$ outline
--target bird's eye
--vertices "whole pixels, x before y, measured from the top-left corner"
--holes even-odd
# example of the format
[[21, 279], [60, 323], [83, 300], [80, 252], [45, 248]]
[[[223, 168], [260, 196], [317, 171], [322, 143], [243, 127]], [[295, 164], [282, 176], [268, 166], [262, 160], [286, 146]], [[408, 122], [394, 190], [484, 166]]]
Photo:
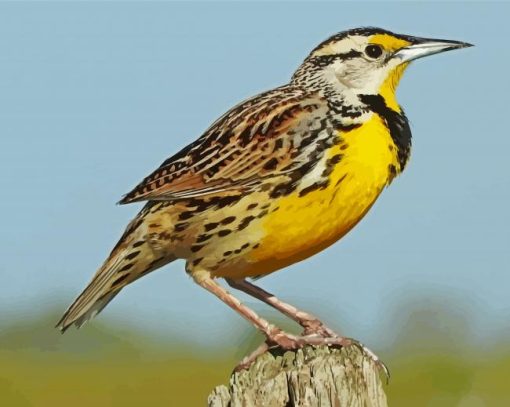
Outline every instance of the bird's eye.
[[365, 53], [368, 57], [372, 59], [376, 59], [380, 57], [382, 55], [383, 51], [382, 47], [378, 45], [368, 45], [365, 49]]

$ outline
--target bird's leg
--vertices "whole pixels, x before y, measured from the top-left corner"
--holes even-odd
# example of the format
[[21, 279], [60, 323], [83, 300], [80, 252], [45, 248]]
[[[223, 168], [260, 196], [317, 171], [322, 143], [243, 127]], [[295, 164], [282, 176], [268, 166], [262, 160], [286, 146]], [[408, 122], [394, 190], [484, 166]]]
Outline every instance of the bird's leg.
[[296, 336], [287, 333], [282, 330], [261, 317], [248, 307], [242, 303], [214, 280], [207, 272], [201, 270], [198, 272], [192, 272], [190, 273], [196, 283], [216, 296], [250, 322], [264, 334], [267, 341], [271, 344], [280, 346], [285, 349], [295, 349], [300, 347]]
[[315, 334], [324, 337], [335, 337], [339, 336], [335, 332], [325, 325], [317, 318], [310, 314], [300, 310], [291, 305], [280, 300], [272, 294], [245, 280], [226, 279], [227, 283], [232, 287], [242, 291], [260, 300], [273, 307], [302, 326], [304, 330], [302, 335], [306, 336]]
[[370, 356], [374, 362], [386, 372], [386, 368], [376, 355], [367, 348], [358, 342], [352, 339], [339, 336], [331, 337], [321, 337], [316, 334], [305, 336], [298, 336], [287, 333], [282, 330], [261, 317], [248, 307], [243, 304], [235, 297], [213, 279], [208, 272], [202, 270], [190, 273], [196, 283], [216, 296], [250, 322], [266, 336], [266, 344], [261, 347], [242, 361], [239, 368], [246, 368], [254, 361], [256, 357], [263, 353], [270, 347], [276, 345], [285, 350], [299, 349], [307, 345], [318, 346], [340, 346], [340, 347], [353, 345], [357, 346]]
[[[372, 359], [377, 366], [383, 371], [387, 378], [389, 378], [389, 371], [385, 365], [374, 352], [358, 341], [351, 338], [342, 337], [326, 326], [314, 316], [298, 309], [291, 305], [280, 300], [270, 293], [245, 280], [240, 280], [226, 279], [227, 283], [232, 287], [240, 290], [262, 301], [278, 310], [298, 323], [305, 329], [302, 336], [293, 337], [293, 349], [307, 345], [318, 346], [348, 346], [353, 345], [359, 348]], [[261, 345], [251, 354], [244, 358], [236, 369], [243, 369], [248, 367], [259, 356], [265, 352], [270, 348], [271, 342], [267, 341]]]

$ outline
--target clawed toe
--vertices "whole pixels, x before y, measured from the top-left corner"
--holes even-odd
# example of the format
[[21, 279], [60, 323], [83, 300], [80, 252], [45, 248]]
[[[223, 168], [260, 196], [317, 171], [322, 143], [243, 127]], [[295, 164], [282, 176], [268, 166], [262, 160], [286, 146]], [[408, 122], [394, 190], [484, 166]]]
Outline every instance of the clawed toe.
[[378, 368], [379, 370], [383, 372], [386, 378], [386, 382], [389, 382], [390, 377], [390, 373], [388, 368], [382, 360], [370, 349], [364, 345], [360, 342], [356, 341], [353, 341], [356, 343], [352, 343], [356, 346], [365, 354], [368, 355], [373, 362]]
[[335, 337], [339, 335], [335, 333], [335, 332], [328, 327], [323, 324], [319, 322], [318, 324], [307, 324], [305, 327], [304, 331], [302, 332], [302, 336], [308, 336], [317, 335], [323, 337]]
[[380, 370], [384, 373], [387, 382], [389, 381], [390, 375], [389, 369], [373, 351], [360, 342], [354, 339], [350, 338], [340, 337], [339, 336], [334, 338], [324, 338], [324, 345], [345, 347], [346, 346], [354, 346], [358, 348], [361, 352], [368, 356], [377, 367]]
[[254, 363], [256, 359], [267, 351], [269, 350], [269, 346], [267, 342], [262, 343], [257, 349], [250, 354], [243, 358], [235, 368], [234, 371], [238, 372], [247, 369]]
[[316, 346], [323, 346], [342, 347], [355, 346], [363, 353], [369, 357], [373, 362], [384, 374], [388, 382], [390, 374], [388, 369], [375, 353], [360, 342], [354, 339], [340, 336], [331, 336], [325, 337], [319, 331], [309, 335], [297, 336], [278, 330], [263, 344], [251, 354], [243, 359], [235, 369], [237, 371], [246, 369], [255, 361], [257, 357], [263, 354], [270, 349], [277, 347], [286, 350], [293, 350], [301, 348], [307, 345]]

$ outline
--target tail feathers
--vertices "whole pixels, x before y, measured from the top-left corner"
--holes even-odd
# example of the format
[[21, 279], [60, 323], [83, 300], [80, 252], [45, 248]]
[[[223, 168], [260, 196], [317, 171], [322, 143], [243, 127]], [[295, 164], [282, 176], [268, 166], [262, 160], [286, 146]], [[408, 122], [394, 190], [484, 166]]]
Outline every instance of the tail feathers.
[[56, 326], [63, 332], [70, 326], [74, 324], [79, 327], [88, 320], [96, 315], [107, 305], [120, 290], [120, 288], [115, 289], [115, 281], [125, 276], [123, 280], [127, 279], [130, 274], [123, 273], [121, 271], [125, 264], [123, 260], [126, 256], [111, 256], [96, 273], [92, 280], [86, 288], [78, 297], [67, 310]]
[[120, 290], [118, 291], [108, 294], [94, 302], [86, 307], [82, 307], [82, 310], [69, 308], [58, 323], [56, 327], [63, 333], [73, 324], [79, 329], [84, 323], [93, 318], [118, 294]]
[[142, 248], [118, 248], [121, 250], [114, 250], [107, 261], [103, 265], [96, 273], [91, 282], [66, 311], [56, 326], [63, 333], [73, 324], [79, 327], [87, 321], [95, 316], [118, 294], [123, 287], [149, 272], [158, 268], [172, 260], [166, 258], [155, 259], [149, 250], [139, 250]]

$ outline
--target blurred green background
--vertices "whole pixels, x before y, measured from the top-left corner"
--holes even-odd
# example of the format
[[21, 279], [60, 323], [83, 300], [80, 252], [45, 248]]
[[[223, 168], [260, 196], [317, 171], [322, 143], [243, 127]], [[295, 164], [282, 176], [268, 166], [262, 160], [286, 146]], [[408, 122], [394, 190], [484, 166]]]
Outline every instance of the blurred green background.
[[[71, 330], [63, 336], [52, 327], [59, 313], [55, 310], [40, 310], [31, 320], [3, 325], [0, 335], [0, 397], [3, 406], [170, 406], [203, 406], [208, 394], [217, 385], [227, 382], [233, 368], [243, 355], [255, 347], [262, 339], [242, 321], [223, 332], [224, 338], [223, 345], [199, 346], [190, 345], [189, 341], [177, 339], [178, 333], [170, 337], [149, 337], [132, 327], [104, 318], [84, 326], [80, 331]], [[510, 359], [509, 335], [501, 333], [495, 341], [477, 342], [468, 321], [470, 306], [462, 301], [454, 303], [436, 294], [426, 296], [420, 301], [405, 302], [393, 305], [384, 323], [388, 330], [393, 330], [395, 339], [387, 343], [384, 348], [372, 347], [391, 369], [392, 377], [386, 388], [390, 406], [456, 406], [469, 407], [510, 405], [509, 387]]]

